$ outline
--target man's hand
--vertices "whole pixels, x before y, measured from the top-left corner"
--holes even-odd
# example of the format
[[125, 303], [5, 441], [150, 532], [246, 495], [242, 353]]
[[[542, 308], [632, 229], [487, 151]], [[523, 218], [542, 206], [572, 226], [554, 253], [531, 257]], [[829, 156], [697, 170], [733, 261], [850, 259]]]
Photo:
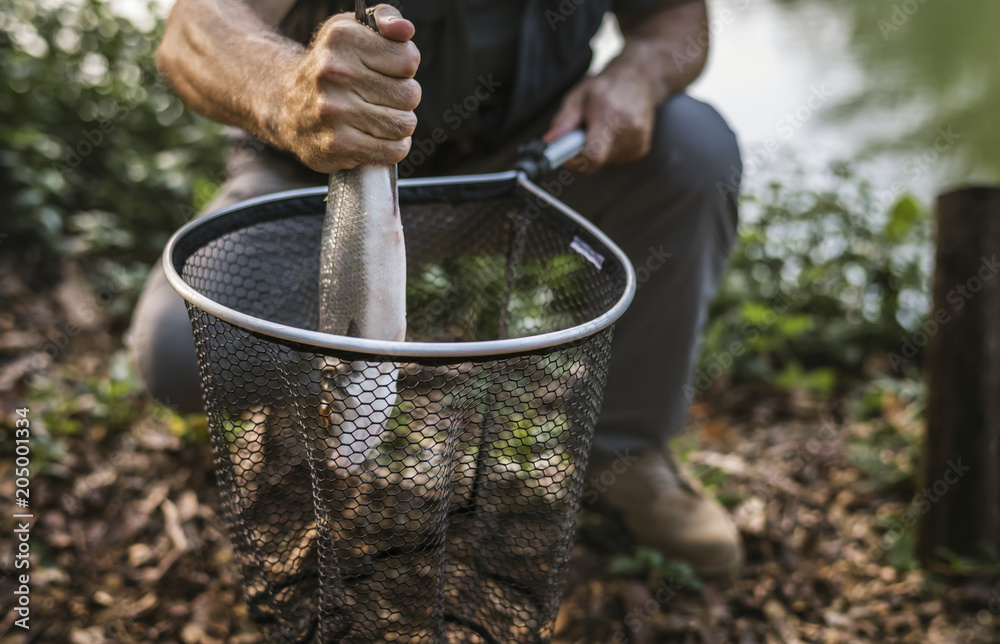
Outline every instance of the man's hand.
[[327, 173], [364, 164], [388, 165], [400, 162], [408, 153], [416, 121], [414, 113], [421, 96], [419, 84], [413, 79], [420, 60], [419, 52], [411, 40], [415, 29], [394, 7], [382, 4], [374, 8], [379, 34], [357, 22], [352, 14], [337, 14], [322, 25], [295, 69], [291, 70], [281, 94], [284, 98], [270, 123], [274, 142], [295, 154], [312, 170]]
[[308, 49], [278, 33], [276, 26], [296, 0], [177, 0], [168, 20], [164, 38], [157, 52], [157, 65], [191, 109], [211, 119], [246, 130], [277, 147], [293, 152], [312, 169], [326, 173], [366, 163], [389, 165], [405, 158], [416, 122], [413, 111], [420, 99], [420, 87], [413, 78], [421, 57], [411, 40], [415, 27], [390, 6], [380, 5], [374, 9], [380, 34], [357, 22], [352, 13], [334, 16], [321, 26]]
[[707, 42], [707, 14], [704, 0], [662, 0], [645, 13], [618, 16], [625, 42], [622, 52], [598, 75], [584, 79], [567, 94], [543, 140], [551, 141], [582, 125], [587, 129], [583, 152], [566, 165], [587, 172], [593, 172], [608, 163], [625, 163], [643, 157], [650, 150], [657, 108], [671, 93], [681, 91], [697, 78], [703, 68], [707, 55], [707, 45], [691, 51], [690, 42]]
[[583, 152], [567, 165], [576, 169], [591, 173], [607, 163], [624, 163], [638, 159], [647, 154], [650, 148], [656, 109], [658, 102], [654, 87], [639, 71], [623, 65], [617, 65], [595, 76], [586, 78], [567, 94], [544, 139], [552, 141], [585, 124], [586, 136]]

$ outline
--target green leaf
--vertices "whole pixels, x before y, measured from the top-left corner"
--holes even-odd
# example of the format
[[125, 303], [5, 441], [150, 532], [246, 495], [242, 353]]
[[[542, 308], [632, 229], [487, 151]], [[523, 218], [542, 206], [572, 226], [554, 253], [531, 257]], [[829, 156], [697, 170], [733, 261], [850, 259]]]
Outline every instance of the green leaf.
[[778, 333], [787, 338], [795, 338], [800, 336], [813, 328], [813, 321], [812, 316], [804, 314], [797, 314], [780, 318], [776, 324]]
[[741, 316], [747, 323], [759, 326], [766, 327], [775, 322], [776, 313], [772, 307], [760, 302], [745, 302], [741, 308]]
[[837, 384], [838, 378], [836, 370], [829, 368], [819, 368], [809, 371], [806, 375], [802, 385], [808, 390], [823, 397], [829, 397], [833, 392]]
[[906, 238], [920, 220], [924, 212], [914, 197], [907, 195], [899, 199], [890, 209], [884, 232], [888, 242], [899, 242]]

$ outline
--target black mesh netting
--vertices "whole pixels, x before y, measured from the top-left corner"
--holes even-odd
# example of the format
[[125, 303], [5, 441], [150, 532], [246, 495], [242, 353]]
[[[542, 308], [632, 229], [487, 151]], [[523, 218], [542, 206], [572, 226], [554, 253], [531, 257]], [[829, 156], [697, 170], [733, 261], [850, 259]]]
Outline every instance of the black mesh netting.
[[[626, 270], [607, 248], [571, 219], [509, 181], [477, 187], [463, 184], [400, 188], [408, 264], [407, 341], [451, 342], [453, 358], [426, 358], [353, 354], [277, 339], [231, 324], [189, 303], [225, 515], [252, 616], [276, 642], [544, 642], [549, 640], [565, 580], [586, 462], [609, 363], [610, 327], [564, 345], [512, 355], [462, 357], [461, 342], [533, 336], [587, 323], [614, 307], [626, 289]], [[170, 258], [186, 284], [229, 309], [295, 328], [316, 330], [319, 244], [324, 196], [316, 192], [248, 206], [199, 223], [176, 241]]]

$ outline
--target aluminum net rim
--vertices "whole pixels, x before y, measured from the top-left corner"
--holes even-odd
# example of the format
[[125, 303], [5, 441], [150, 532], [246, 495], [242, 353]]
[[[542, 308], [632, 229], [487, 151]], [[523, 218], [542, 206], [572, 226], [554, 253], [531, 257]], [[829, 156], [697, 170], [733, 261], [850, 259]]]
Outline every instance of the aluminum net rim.
[[635, 294], [637, 282], [634, 268], [627, 256], [604, 232], [582, 216], [531, 182], [523, 172], [510, 171], [501, 173], [456, 176], [427, 179], [400, 179], [399, 188], [441, 186], [467, 183], [514, 182], [534, 197], [585, 230], [606, 247], [625, 272], [626, 280], [622, 294], [611, 308], [592, 320], [558, 331], [509, 339], [462, 342], [426, 342], [384, 341], [336, 335], [284, 325], [244, 313], [223, 305], [200, 293], [184, 281], [173, 262], [174, 251], [186, 237], [208, 222], [230, 216], [245, 208], [287, 199], [318, 196], [325, 194], [329, 188], [322, 186], [284, 191], [246, 200], [189, 222], [174, 233], [167, 243], [161, 261], [167, 281], [186, 301], [219, 319], [244, 329], [294, 343], [338, 351], [379, 356], [456, 359], [471, 357], [498, 356], [538, 352], [585, 339], [609, 327], [617, 321], [629, 306]]

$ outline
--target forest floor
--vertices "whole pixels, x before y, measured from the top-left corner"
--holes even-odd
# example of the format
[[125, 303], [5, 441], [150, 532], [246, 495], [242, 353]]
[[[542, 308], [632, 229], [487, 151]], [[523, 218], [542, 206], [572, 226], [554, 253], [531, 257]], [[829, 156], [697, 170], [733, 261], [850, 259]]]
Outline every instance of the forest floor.
[[[922, 425], [915, 382], [874, 382], [851, 394], [827, 401], [762, 385], [717, 388], [693, 407], [687, 429], [674, 446], [690, 472], [731, 510], [744, 540], [747, 559], [740, 578], [729, 586], [701, 582], [688, 568], [632, 543], [615, 519], [587, 510], [581, 515], [565, 599], [554, 630], [556, 644], [599, 643], [911, 642], [954, 643], [1000, 641], [1000, 577], [952, 582], [920, 569], [913, 555], [913, 531], [905, 525], [914, 495], [913, 472]], [[3, 512], [0, 545], [0, 640], [13, 643], [180, 642], [191, 644], [262, 642], [243, 605], [239, 577], [221, 518], [203, 417], [179, 417], [149, 402], [129, 366], [113, 316], [100, 306], [91, 317], [80, 313], [96, 295], [69, 272], [59, 287], [36, 294], [11, 270], [0, 272], [0, 352], [1, 499], [15, 499], [13, 433], [18, 409], [27, 407], [32, 429], [30, 631], [15, 627], [12, 609], [16, 587], [12, 512]]]

